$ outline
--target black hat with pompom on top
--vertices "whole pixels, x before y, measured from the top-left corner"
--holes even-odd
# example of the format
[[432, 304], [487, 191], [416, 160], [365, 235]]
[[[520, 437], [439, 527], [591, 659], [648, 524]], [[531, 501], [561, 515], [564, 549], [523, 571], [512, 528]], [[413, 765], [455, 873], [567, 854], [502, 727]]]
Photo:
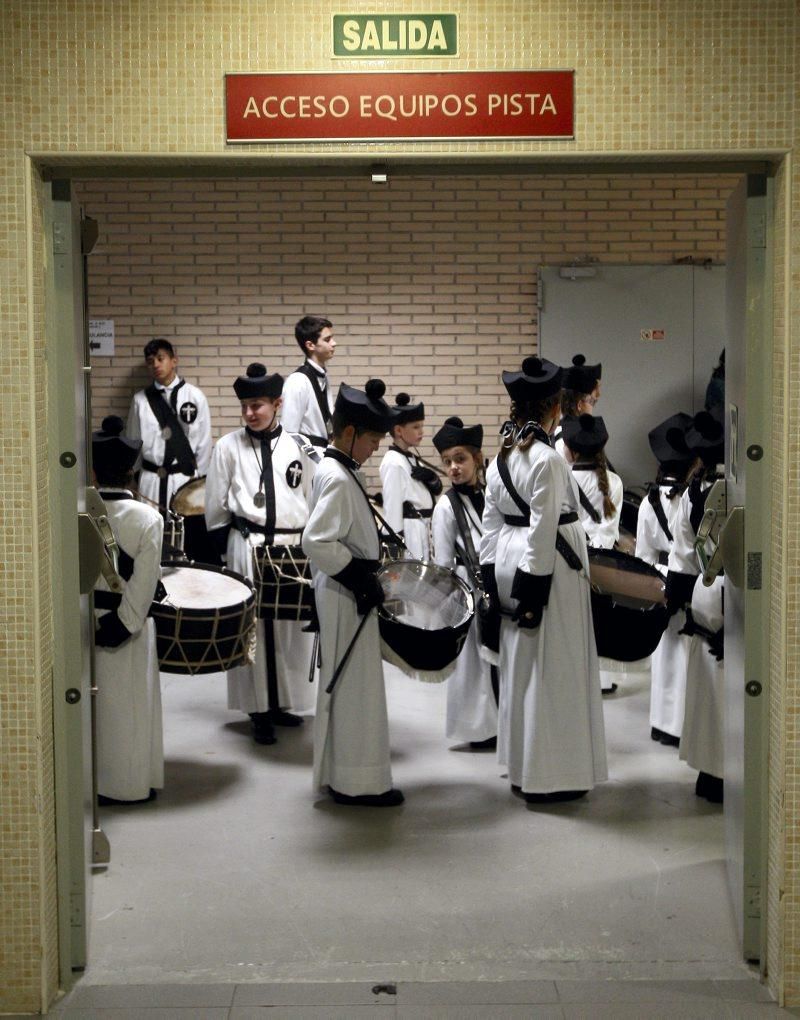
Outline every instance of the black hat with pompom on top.
[[424, 402], [412, 402], [411, 396], [407, 393], [401, 392], [396, 395], [394, 406], [392, 408], [395, 414], [394, 425], [401, 425], [424, 420], [425, 416]]
[[124, 422], [119, 416], [111, 415], [103, 419], [100, 429], [92, 433], [92, 462], [95, 473], [99, 480], [111, 474], [118, 476], [123, 475], [133, 469], [142, 447], [142, 441], [123, 436]]
[[335, 402], [334, 413], [346, 423], [375, 432], [386, 433], [397, 423], [394, 411], [383, 399], [386, 391], [385, 383], [380, 379], [374, 378], [367, 381], [363, 390], [341, 383]]
[[561, 388], [563, 371], [560, 367], [546, 359], [535, 357], [526, 357], [522, 363], [521, 371], [514, 372], [502, 371], [502, 381], [509, 395], [515, 402], [520, 403], [543, 400], [559, 392]]
[[465, 427], [461, 418], [454, 416], [446, 419], [443, 425], [433, 437], [432, 443], [440, 454], [446, 450], [459, 446], [470, 447], [480, 451], [483, 440], [483, 429], [480, 424], [473, 426]]
[[563, 388], [579, 393], [589, 394], [593, 392], [601, 378], [602, 370], [602, 364], [588, 365], [584, 354], [577, 354], [572, 359], [572, 364], [565, 369], [562, 382]]
[[258, 363], [252, 363], [247, 367], [245, 375], [237, 377], [233, 384], [234, 391], [239, 400], [246, 400], [261, 397], [275, 399], [281, 396], [285, 379], [278, 373], [269, 374], [265, 365]]

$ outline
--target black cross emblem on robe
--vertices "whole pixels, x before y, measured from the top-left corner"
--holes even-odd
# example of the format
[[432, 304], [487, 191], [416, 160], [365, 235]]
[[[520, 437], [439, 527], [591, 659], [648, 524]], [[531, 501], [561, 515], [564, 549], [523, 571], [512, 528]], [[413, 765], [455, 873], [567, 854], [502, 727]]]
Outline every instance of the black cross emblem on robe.
[[286, 471], [286, 479], [289, 486], [293, 489], [297, 488], [299, 486], [302, 479], [303, 470], [300, 462], [295, 459], [288, 467]]

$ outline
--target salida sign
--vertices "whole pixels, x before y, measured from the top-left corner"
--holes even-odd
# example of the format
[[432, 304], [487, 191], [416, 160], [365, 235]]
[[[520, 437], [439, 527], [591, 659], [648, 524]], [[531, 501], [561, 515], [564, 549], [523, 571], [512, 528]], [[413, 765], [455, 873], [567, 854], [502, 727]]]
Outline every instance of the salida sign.
[[572, 71], [510, 71], [504, 72], [408, 72], [285, 74], [230, 74], [226, 76], [226, 117], [228, 142], [280, 142], [314, 140], [404, 140], [417, 139], [524, 138], [529, 139], [572, 138], [574, 133], [574, 75]]

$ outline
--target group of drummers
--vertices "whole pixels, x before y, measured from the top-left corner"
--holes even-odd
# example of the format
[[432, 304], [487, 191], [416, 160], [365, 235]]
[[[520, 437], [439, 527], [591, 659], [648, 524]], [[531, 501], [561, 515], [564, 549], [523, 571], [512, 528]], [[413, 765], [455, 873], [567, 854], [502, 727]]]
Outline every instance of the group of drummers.
[[[383, 660], [395, 661], [421, 679], [447, 679], [446, 737], [478, 751], [494, 748], [515, 793], [529, 804], [576, 800], [607, 778], [602, 693], [615, 691], [621, 663], [597, 627], [602, 613], [603, 631], [652, 630], [651, 737], [680, 747], [680, 756], [698, 772], [697, 794], [718, 802], [722, 800], [722, 579], [703, 586], [695, 545], [705, 499], [723, 455], [723, 428], [717, 411], [673, 415], [648, 435], [660, 471], [638, 508], [634, 557], [619, 551], [624, 484], [606, 461], [607, 428], [594, 411], [601, 389], [601, 368], [577, 354], [567, 369], [535, 356], [501, 375], [511, 403], [496, 455], [486, 467], [482, 427], [450, 416], [432, 436], [442, 464], [432, 465], [417, 453], [425, 428], [425, 406], [402, 392], [389, 404], [383, 381], [371, 378], [362, 389], [342, 383], [334, 397], [326, 368], [337, 348], [330, 319], [307, 315], [294, 328], [305, 362], [285, 379], [256, 362], [232, 382], [244, 424], [212, 444], [209, 406], [201, 390], [179, 377], [176, 351], [166, 339], [152, 340], [143, 351], [153, 382], [134, 396], [127, 422], [109, 415], [92, 438], [93, 469], [118, 549], [118, 590], [102, 579], [95, 593], [98, 787], [101, 803], [147, 801], [164, 785], [159, 669], [186, 632], [196, 644], [203, 614], [174, 610], [178, 581], [186, 587], [188, 606], [212, 602], [216, 585], [241, 583], [250, 608], [232, 641], [234, 653], [223, 652], [228, 614], [214, 615], [198, 664], [187, 663], [183, 672], [226, 670], [229, 708], [248, 714], [253, 740], [266, 746], [276, 741], [276, 728], [299, 726], [314, 711], [314, 789], [345, 805], [392, 807], [405, 799], [392, 780]], [[658, 606], [613, 599], [593, 582], [591, 560], [599, 549], [619, 558], [611, 566], [655, 578]], [[370, 496], [361, 468], [388, 434], [391, 443], [380, 464], [381, 494]], [[179, 618], [175, 632], [166, 637], [153, 623], [171, 613]]]

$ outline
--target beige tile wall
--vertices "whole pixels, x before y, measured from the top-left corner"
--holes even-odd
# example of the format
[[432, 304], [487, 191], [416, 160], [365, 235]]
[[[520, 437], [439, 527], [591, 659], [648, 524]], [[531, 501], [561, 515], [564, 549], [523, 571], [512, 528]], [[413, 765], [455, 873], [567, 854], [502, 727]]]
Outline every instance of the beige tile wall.
[[[41, 405], [43, 373], [41, 202], [36, 192], [31, 216], [26, 215], [26, 153], [230, 155], [223, 142], [221, 83], [226, 70], [353, 69], [330, 56], [330, 14], [338, 8], [327, 0], [207, 0], [202, 4], [124, 0], [7, 0], [0, 9], [0, 74], [4, 114], [0, 121], [0, 318], [4, 370], [0, 375], [0, 440], [3, 449], [0, 540], [3, 682], [0, 691], [0, 898], [0, 1009], [24, 1010], [46, 1005], [56, 988], [50, 714], [50, 590], [47, 573], [48, 481], [41, 473], [47, 439], [47, 409]], [[285, 151], [364, 154], [488, 153], [553, 154], [792, 149], [797, 135], [797, 8], [794, 0], [663, 0], [659, 4], [639, 0], [462, 0], [457, 6], [461, 34], [460, 57], [435, 62], [437, 68], [462, 69], [572, 67], [577, 71], [576, 141], [335, 146], [289, 146]], [[798, 901], [796, 843], [800, 749], [797, 728], [798, 669], [796, 631], [800, 569], [797, 511], [799, 447], [795, 438], [785, 446], [787, 477], [775, 479], [776, 503], [789, 493], [790, 515], [776, 523], [776, 546], [781, 553], [774, 612], [773, 708], [784, 704], [785, 742], [773, 753], [771, 801], [771, 897], [782, 906], [770, 919], [771, 946], [785, 949], [785, 983], [795, 1002], [800, 998], [800, 905]], [[796, 176], [792, 177], [787, 243], [786, 341], [779, 337], [792, 402], [786, 405], [786, 420], [793, 420], [800, 373], [800, 203]], [[789, 431], [776, 416], [776, 440], [783, 442]], [[405, 10], [430, 9], [422, 0], [408, 0]], [[258, 146], [249, 154], [272, 158], [270, 146]], [[371, 9], [398, 9], [386, 0], [376, 0]], [[386, 61], [385, 67], [413, 68], [414, 64]]]

